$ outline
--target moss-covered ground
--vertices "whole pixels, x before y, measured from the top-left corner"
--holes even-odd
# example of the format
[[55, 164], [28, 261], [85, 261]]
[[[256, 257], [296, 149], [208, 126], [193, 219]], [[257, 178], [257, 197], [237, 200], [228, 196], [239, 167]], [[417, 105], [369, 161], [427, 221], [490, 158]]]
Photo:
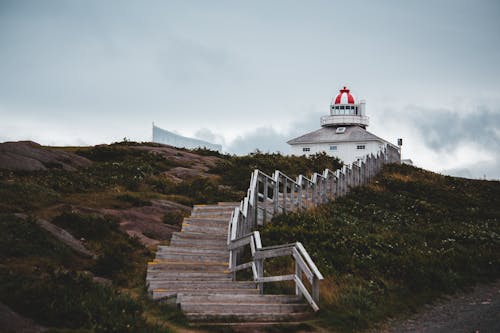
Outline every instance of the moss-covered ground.
[[263, 244], [269, 245], [301, 241], [326, 278], [321, 285], [321, 309], [317, 321], [318, 325], [337, 331], [356, 331], [372, 326], [389, 317], [410, 313], [426, 303], [431, 302], [444, 295], [468, 288], [475, 284], [500, 278], [500, 182], [449, 177], [404, 165], [387, 165], [374, 182], [367, 186], [355, 189], [346, 196], [312, 210], [278, 216], [262, 230]]

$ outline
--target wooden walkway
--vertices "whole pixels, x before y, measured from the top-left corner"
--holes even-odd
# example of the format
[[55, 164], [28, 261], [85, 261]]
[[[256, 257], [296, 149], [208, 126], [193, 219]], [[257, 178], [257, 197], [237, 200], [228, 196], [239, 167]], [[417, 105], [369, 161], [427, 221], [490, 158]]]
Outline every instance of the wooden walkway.
[[181, 232], [175, 232], [172, 237], [170, 246], [159, 246], [156, 255], [156, 259], [148, 264], [147, 277], [148, 288], [155, 300], [167, 299], [176, 302], [184, 312], [189, 320], [198, 321], [266, 321], [270, 322], [281, 321], [295, 321], [309, 316], [312, 312], [301, 296], [289, 295], [260, 295], [256, 282], [248, 281], [233, 281], [229, 269], [229, 254], [227, 242], [229, 222], [235, 207], [240, 204], [228, 203], [220, 203], [216, 205], [200, 205], [194, 206], [191, 216], [184, 220]]

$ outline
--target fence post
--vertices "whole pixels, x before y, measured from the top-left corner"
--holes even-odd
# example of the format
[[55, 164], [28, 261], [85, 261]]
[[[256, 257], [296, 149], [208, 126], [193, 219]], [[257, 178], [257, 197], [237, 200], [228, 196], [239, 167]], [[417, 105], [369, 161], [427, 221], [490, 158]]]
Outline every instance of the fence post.
[[[302, 270], [296, 260], [295, 262], [295, 275], [298, 280], [302, 280]], [[295, 293], [298, 297], [299, 296], [302, 294], [296, 282], [295, 287]]]
[[236, 255], [235, 250], [230, 250], [230, 254], [229, 252], [230, 257], [229, 261], [230, 263], [231, 277], [233, 281], [236, 281], [236, 273], [235, 271], [231, 271], [236, 267], [237, 264], [236, 259]]
[[279, 177], [275, 177], [275, 182], [273, 192], [273, 207], [274, 211], [273, 212], [273, 216], [277, 214], [278, 213], [279, 197]]
[[[263, 276], [263, 263], [264, 259], [260, 259], [255, 261], [256, 265], [257, 272], [258, 274], [258, 278], [262, 278]], [[264, 284], [263, 282], [259, 282], [258, 285], [259, 293], [262, 295], [264, 292]]]
[[315, 275], [313, 276], [312, 287], [312, 297], [314, 301], [318, 304], [319, 304], [319, 291], [320, 293], [319, 284], [319, 280], [317, 276]]

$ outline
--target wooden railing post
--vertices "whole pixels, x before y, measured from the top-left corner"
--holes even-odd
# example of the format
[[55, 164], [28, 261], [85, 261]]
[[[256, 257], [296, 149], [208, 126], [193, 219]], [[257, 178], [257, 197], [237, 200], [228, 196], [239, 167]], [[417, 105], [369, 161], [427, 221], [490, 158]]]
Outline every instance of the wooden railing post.
[[[264, 262], [263, 264], [264, 259], [260, 259], [255, 261], [257, 270], [258, 276], [259, 279], [263, 277], [263, 268]], [[264, 293], [264, 286], [263, 282], [259, 282], [258, 285], [259, 293], [262, 294]]]
[[274, 210], [273, 215], [275, 215], [280, 212], [278, 211], [279, 201], [279, 178], [276, 178], [275, 180], [273, 198], [273, 204]]
[[286, 213], [287, 209], [287, 200], [288, 184], [288, 180], [286, 177], [282, 177], [284, 178], [283, 187], [283, 207], [282, 212], [285, 213]]
[[319, 291], [320, 293], [319, 284], [319, 280], [317, 276], [313, 276], [312, 287], [312, 297], [314, 301], [318, 304], [319, 304]]
[[[298, 280], [302, 280], [302, 270], [299, 265], [298, 262], [295, 262], [295, 275]], [[296, 282], [295, 287], [295, 294], [298, 296], [300, 296], [302, 293], [297, 284]]]
[[231, 277], [233, 281], [236, 281], [236, 271], [233, 271], [237, 264], [235, 252], [237, 251], [233, 250], [230, 250], [230, 254], [229, 252], [230, 258], [230, 263]]
[[264, 177], [263, 203], [263, 225], [265, 225], [267, 221], [267, 210], [268, 192], [268, 186], [269, 186], [267, 177]]

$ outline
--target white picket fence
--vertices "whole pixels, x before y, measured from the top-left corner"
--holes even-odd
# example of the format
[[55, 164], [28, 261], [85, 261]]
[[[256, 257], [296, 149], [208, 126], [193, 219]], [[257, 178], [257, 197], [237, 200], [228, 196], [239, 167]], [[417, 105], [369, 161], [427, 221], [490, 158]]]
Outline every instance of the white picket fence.
[[[376, 155], [368, 155], [349, 166], [345, 166], [339, 170], [333, 171], [326, 169], [322, 174], [314, 173], [310, 179], [300, 174], [295, 181], [278, 170], [270, 176], [258, 170], [252, 173], [247, 195], [233, 212], [228, 235], [228, 245], [230, 252], [229, 264], [235, 280], [237, 271], [251, 269], [253, 273], [253, 279], [259, 286], [260, 292], [263, 293], [263, 283], [290, 280], [294, 281], [296, 294], [304, 297], [315, 311], [319, 310], [319, 282], [323, 277], [305, 249], [300, 242], [270, 247], [262, 247], [258, 227], [267, 224], [276, 214], [315, 206], [346, 194], [351, 188], [368, 183], [381, 169], [384, 164], [393, 163], [400, 163], [400, 154], [398, 149], [391, 145], [387, 145]], [[295, 274], [272, 276], [264, 276], [264, 264], [266, 259], [291, 255], [295, 263]], [[250, 246], [251, 261], [240, 263], [244, 250]], [[310, 292], [304, 283], [303, 275], [308, 281]]]

